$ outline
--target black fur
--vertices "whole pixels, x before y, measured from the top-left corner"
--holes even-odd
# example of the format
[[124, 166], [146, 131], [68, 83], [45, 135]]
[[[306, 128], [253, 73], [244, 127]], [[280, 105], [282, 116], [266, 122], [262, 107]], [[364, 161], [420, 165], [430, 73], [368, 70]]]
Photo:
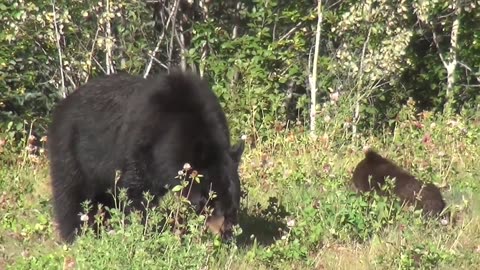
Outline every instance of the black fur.
[[105, 192], [114, 187], [115, 169], [122, 171], [117, 187], [128, 188], [127, 195], [132, 201], [132, 208], [142, 210], [143, 191], [148, 191], [158, 198], [162, 196], [172, 187], [178, 184], [178, 179], [174, 178], [187, 162], [204, 176], [200, 185], [194, 185], [190, 199], [197, 209], [202, 209], [207, 200], [210, 183], [218, 197], [210, 203], [215, 208], [214, 216], [223, 216], [227, 227], [237, 223], [237, 214], [240, 202], [240, 185], [238, 167], [244, 148], [243, 141], [232, 149], [226, 118], [217, 98], [206, 82], [192, 74], [178, 71], [148, 79], [122, 73], [94, 79], [78, 89], [61, 102], [54, 111], [53, 120], [49, 128], [48, 139], [55, 217], [58, 224], [61, 237], [69, 243], [75, 239], [75, 231], [81, 224], [78, 213], [81, 212], [81, 202], [88, 199], [97, 204], [100, 203], [112, 207], [112, 201]]
[[417, 209], [423, 209], [424, 214], [439, 214], [445, 207], [445, 203], [438, 187], [430, 183], [423, 183], [406, 171], [402, 169], [392, 162], [372, 150], [368, 150], [365, 155], [365, 158], [358, 164], [353, 173], [352, 181], [359, 192], [366, 192], [374, 190], [380, 194], [385, 195], [380, 189], [385, 183], [386, 177], [395, 178], [394, 187], [393, 191], [401, 200], [412, 204], [416, 204]]

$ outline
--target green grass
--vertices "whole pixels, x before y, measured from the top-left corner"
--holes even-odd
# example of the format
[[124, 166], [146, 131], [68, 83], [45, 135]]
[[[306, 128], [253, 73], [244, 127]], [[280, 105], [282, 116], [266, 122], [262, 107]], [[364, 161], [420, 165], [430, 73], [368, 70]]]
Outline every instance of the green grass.
[[[478, 166], [480, 158], [480, 126], [460, 117], [448, 119], [431, 116], [420, 118], [399, 120], [396, 131], [362, 135], [353, 140], [344, 130], [325, 128], [315, 140], [303, 133], [292, 130], [273, 133], [266, 142], [258, 143], [254, 149], [247, 147], [241, 166], [242, 183], [248, 194], [242, 201], [241, 225], [236, 242], [231, 245], [224, 244], [198, 227], [202, 222], [201, 218], [191, 220], [191, 233], [180, 238], [170, 231], [156, 232], [151, 227], [143, 228], [133, 214], [130, 225], [123, 225], [124, 216], [118, 211], [112, 220], [113, 230], [104, 230], [99, 238], [88, 231], [71, 246], [64, 245], [59, 241], [52, 218], [48, 169], [48, 161], [42, 156], [36, 163], [19, 157], [17, 162], [8, 162], [4, 157], [0, 172], [0, 269], [275, 269], [473, 269], [480, 265], [480, 171]], [[363, 157], [362, 148], [368, 144], [425, 181], [431, 181], [440, 186], [449, 207], [454, 213], [454, 221], [445, 227], [437, 221], [422, 219], [417, 212], [394, 201], [381, 197], [356, 196], [349, 181], [353, 168]], [[151, 213], [152, 224], [166, 212], [162, 205]], [[8, 155], [10, 161], [14, 156], [6, 144], [3, 155]]]

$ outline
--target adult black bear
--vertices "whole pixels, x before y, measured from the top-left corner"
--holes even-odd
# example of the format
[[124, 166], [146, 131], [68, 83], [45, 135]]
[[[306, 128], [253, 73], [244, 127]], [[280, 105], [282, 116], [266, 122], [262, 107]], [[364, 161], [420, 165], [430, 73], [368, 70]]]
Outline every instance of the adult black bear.
[[445, 203], [439, 189], [434, 185], [430, 183], [422, 183], [409, 173], [399, 167], [391, 161], [383, 157], [374, 151], [370, 149], [365, 152], [365, 158], [358, 164], [353, 173], [352, 181], [358, 191], [363, 192], [374, 190], [380, 194], [385, 195], [380, 188], [385, 184], [386, 176], [391, 179], [395, 178], [394, 183], [393, 191], [401, 200], [412, 204], [416, 204], [417, 209], [422, 209], [425, 214], [437, 215], [442, 212], [445, 207]]
[[240, 184], [238, 168], [244, 148], [244, 141], [231, 148], [229, 130], [225, 116], [217, 98], [206, 82], [192, 73], [176, 71], [153, 78], [145, 79], [123, 73], [93, 79], [65, 98], [54, 110], [53, 119], [48, 132], [48, 154], [50, 161], [55, 216], [62, 239], [71, 243], [75, 238], [75, 232], [82, 224], [78, 213], [82, 211], [81, 204], [86, 199], [112, 207], [112, 199], [107, 190], [113, 190], [116, 169], [122, 173], [116, 187], [126, 188], [133, 209], [143, 210], [143, 192], [148, 191], [156, 197], [161, 197], [172, 187], [179, 183], [175, 177], [186, 162], [204, 175], [200, 185], [196, 184], [189, 199], [199, 211], [208, 200], [210, 186], [218, 196], [208, 204], [215, 208], [211, 222], [214, 230], [218, 231], [225, 237], [230, 237], [232, 226], [236, 224], [240, 201]]

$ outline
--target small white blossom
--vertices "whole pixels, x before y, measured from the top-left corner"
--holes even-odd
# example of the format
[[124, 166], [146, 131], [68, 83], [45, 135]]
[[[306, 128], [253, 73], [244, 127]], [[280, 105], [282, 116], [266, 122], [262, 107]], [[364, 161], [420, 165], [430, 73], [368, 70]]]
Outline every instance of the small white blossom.
[[85, 222], [89, 220], [89, 216], [87, 214], [83, 214], [80, 216], [80, 220], [83, 222]]
[[191, 169], [191, 165], [189, 163], [185, 163], [183, 167], [184, 170], [188, 170]]
[[247, 135], [243, 134], [241, 137], [241, 140], [246, 140], [247, 139]]
[[339, 92], [337, 91], [330, 94], [330, 99], [334, 102], [338, 101], [339, 97]]
[[287, 226], [290, 228], [295, 226], [295, 221], [296, 220], [292, 219], [287, 222]]

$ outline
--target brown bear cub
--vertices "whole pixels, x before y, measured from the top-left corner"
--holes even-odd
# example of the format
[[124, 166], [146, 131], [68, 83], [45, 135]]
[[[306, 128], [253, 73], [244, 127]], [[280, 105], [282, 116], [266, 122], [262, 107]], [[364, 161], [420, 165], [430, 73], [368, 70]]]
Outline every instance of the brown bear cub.
[[445, 207], [445, 203], [438, 187], [430, 183], [423, 183], [406, 171], [399, 167], [391, 161], [383, 157], [374, 151], [370, 149], [365, 152], [365, 158], [358, 164], [353, 173], [352, 181], [359, 192], [366, 192], [374, 190], [380, 194], [385, 195], [381, 188], [385, 183], [387, 177], [394, 180], [393, 192], [403, 201], [415, 205], [417, 209], [422, 209], [424, 214], [431, 215], [437, 215], [441, 213]]

